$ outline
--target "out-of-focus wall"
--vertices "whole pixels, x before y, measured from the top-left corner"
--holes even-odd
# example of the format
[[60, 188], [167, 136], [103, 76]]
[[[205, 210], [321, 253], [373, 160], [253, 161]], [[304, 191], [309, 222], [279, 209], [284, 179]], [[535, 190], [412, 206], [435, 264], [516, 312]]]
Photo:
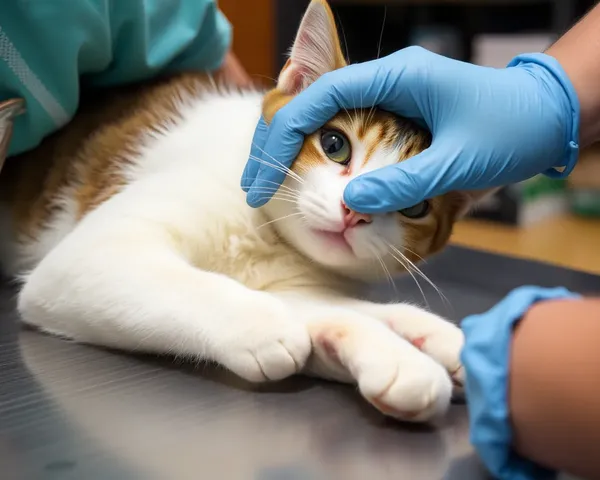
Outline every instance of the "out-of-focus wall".
[[234, 51], [247, 71], [258, 81], [263, 80], [267, 77], [274, 77], [274, 48], [275, 44], [274, 23], [274, 9], [272, 0], [219, 0], [218, 5], [232, 24], [234, 29]]

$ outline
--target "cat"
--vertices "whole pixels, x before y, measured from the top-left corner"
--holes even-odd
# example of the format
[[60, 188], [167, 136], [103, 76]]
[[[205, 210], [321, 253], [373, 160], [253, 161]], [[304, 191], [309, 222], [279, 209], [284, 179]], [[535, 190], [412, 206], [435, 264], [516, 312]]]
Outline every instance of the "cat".
[[276, 381], [298, 373], [357, 385], [363, 397], [383, 413], [404, 421], [424, 422], [443, 414], [449, 406], [453, 384], [462, 385], [464, 374], [459, 357], [464, 338], [459, 328], [437, 315], [410, 304], [376, 304], [360, 299], [360, 282], [378, 280], [442, 249], [449, 239], [453, 223], [468, 210], [476, 195], [466, 192], [452, 192], [395, 213], [366, 215], [351, 211], [341, 199], [347, 181], [367, 171], [402, 161], [428, 148], [432, 135], [415, 124], [378, 109], [343, 111], [315, 133], [309, 135], [290, 170], [273, 159], [271, 166], [287, 173], [283, 185], [262, 188], [274, 197], [260, 209], [249, 208], [239, 184], [260, 115], [268, 123], [293, 97], [325, 73], [346, 66], [333, 14], [325, 0], [313, 0], [306, 10], [288, 60], [273, 90], [266, 93], [255, 90], [240, 91], [212, 83], [209, 75], [188, 72], [116, 91], [97, 93], [85, 100], [73, 121], [33, 151], [8, 160], [0, 178], [0, 259], [4, 272], [20, 282], [18, 309], [23, 322], [42, 331], [83, 343], [134, 352], [171, 355], [218, 363], [249, 382]]

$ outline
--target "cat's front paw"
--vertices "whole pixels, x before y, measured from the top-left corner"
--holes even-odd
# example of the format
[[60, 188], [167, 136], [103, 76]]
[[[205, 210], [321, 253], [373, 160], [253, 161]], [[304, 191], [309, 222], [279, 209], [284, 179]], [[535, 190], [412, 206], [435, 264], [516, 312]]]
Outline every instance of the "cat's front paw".
[[218, 361], [239, 376], [251, 382], [277, 381], [300, 372], [303, 368], [311, 352], [311, 341], [305, 325], [292, 319], [291, 313], [286, 305], [270, 295], [257, 292], [250, 302], [246, 302], [239, 318], [234, 322], [227, 322], [229, 331], [219, 349]]
[[427, 421], [444, 414], [449, 406], [452, 392], [452, 384], [449, 377], [444, 368], [429, 358], [417, 352], [413, 355], [408, 355], [389, 351], [382, 352], [378, 362], [365, 365], [360, 374], [358, 380], [359, 387], [364, 397], [379, 410], [383, 413], [403, 421], [414, 422], [420, 422]]
[[460, 361], [460, 353], [464, 344], [464, 336], [459, 327], [435, 314], [414, 306], [402, 304], [385, 306], [382, 319], [391, 329], [410, 342], [417, 348], [445, 367], [455, 386], [460, 389], [464, 386], [464, 371]]
[[443, 414], [449, 406], [452, 392], [452, 382], [444, 367], [425, 354], [415, 349], [406, 341], [372, 318], [359, 316], [352, 312], [339, 311], [310, 324], [309, 330], [313, 339], [314, 350], [310, 366], [315, 373], [347, 381], [338, 371], [342, 368], [346, 370], [358, 385], [361, 394], [373, 405], [383, 413], [401, 420], [415, 422], [423, 422]]

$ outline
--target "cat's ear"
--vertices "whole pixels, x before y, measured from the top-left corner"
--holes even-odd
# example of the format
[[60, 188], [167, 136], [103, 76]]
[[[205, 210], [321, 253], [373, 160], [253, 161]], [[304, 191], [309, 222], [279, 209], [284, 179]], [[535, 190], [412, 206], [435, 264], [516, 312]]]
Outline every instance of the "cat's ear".
[[333, 14], [326, 0], [312, 0], [303, 18], [293, 45], [290, 56], [280, 74], [278, 81], [278, 88], [290, 95], [295, 95], [312, 83], [323, 74], [343, 67], [347, 65], [341, 47], [338, 32]]

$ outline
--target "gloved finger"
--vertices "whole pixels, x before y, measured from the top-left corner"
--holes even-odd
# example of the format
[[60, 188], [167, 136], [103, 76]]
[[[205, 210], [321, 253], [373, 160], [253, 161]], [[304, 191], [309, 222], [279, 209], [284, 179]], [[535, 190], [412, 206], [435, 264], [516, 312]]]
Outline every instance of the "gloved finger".
[[249, 158], [243, 172], [241, 182], [241, 187], [247, 194], [254, 182], [259, 169], [263, 149], [266, 142], [268, 131], [268, 127], [262, 116], [261, 116], [254, 133]]
[[304, 139], [303, 135], [285, 127], [283, 122], [274, 121], [269, 128], [264, 147], [257, 146], [258, 156], [254, 160], [258, 169], [252, 185], [247, 194], [247, 203], [252, 207], [257, 208], [267, 203], [275, 192], [274, 188], [278, 188], [290, 173], [289, 168], [298, 154]]
[[453, 158], [443, 155], [439, 149], [432, 145], [429, 149], [398, 164], [382, 168], [359, 176], [348, 184], [344, 193], [344, 203], [353, 210], [363, 213], [382, 213], [396, 211], [416, 205], [425, 200], [462, 187], [460, 178], [454, 174], [453, 163]]
[[[421, 118], [421, 108], [412, 97], [417, 85], [422, 92], [425, 79], [417, 73], [411, 74], [415, 60], [411, 60], [413, 51], [409, 48], [396, 53], [391, 56], [357, 64], [350, 65], [323, 75], [295, 97], [276, 114], [271, 124], [271, 128], [284, 124], [285, 128], [298, 134], [308, 135], [316, 131], [343, 109], [357, 109], [378, 106], [404, 117], [411, 118]], [[394, 67], [392, 72], [392, 62]]]
[[383, 79], [373, 82], [378, 67], [373, 61], [365, 64], [356, 64], [325, 74], [293, 99], [275, 115], [268, 129], [267, 139], [261, 152], [261, 159], [255, 179], [247, 197], [247, 202], [250, 206], [257, 207], [264, 205], [272, 196], [264, 193], [269, 187], [280, 185], [286, 175], [286, 171], [300, 151], [305, 135], [311, 134], [330, 120], [342, 108], [350, 109], [373, 105], [379, 100], [384, 100], [389, 93], [387, 84]]
[[430, 53], [423, 49], [410, 47], [387, 57], [359, 64], [350, 65], [325, 74], [295, 97], [276, 114], [270, 124], [258, 171], [253, 186], [248, 193], [247, 200], [248, 204], [255, 207], [264, 205], [270, 197], [257, 191], [282, 182], [286, 174], [284, 170], [290, 166], [300, 150], [304, 137], [314, 132], [332, 118], [342, 109], [354, 109], [377, 106], [418, 122], [423, 125], [424, 121], [421, 113], [423, 107], [413, 93], [423, 91], [423, 84], [426, 80], [417, 67]]

